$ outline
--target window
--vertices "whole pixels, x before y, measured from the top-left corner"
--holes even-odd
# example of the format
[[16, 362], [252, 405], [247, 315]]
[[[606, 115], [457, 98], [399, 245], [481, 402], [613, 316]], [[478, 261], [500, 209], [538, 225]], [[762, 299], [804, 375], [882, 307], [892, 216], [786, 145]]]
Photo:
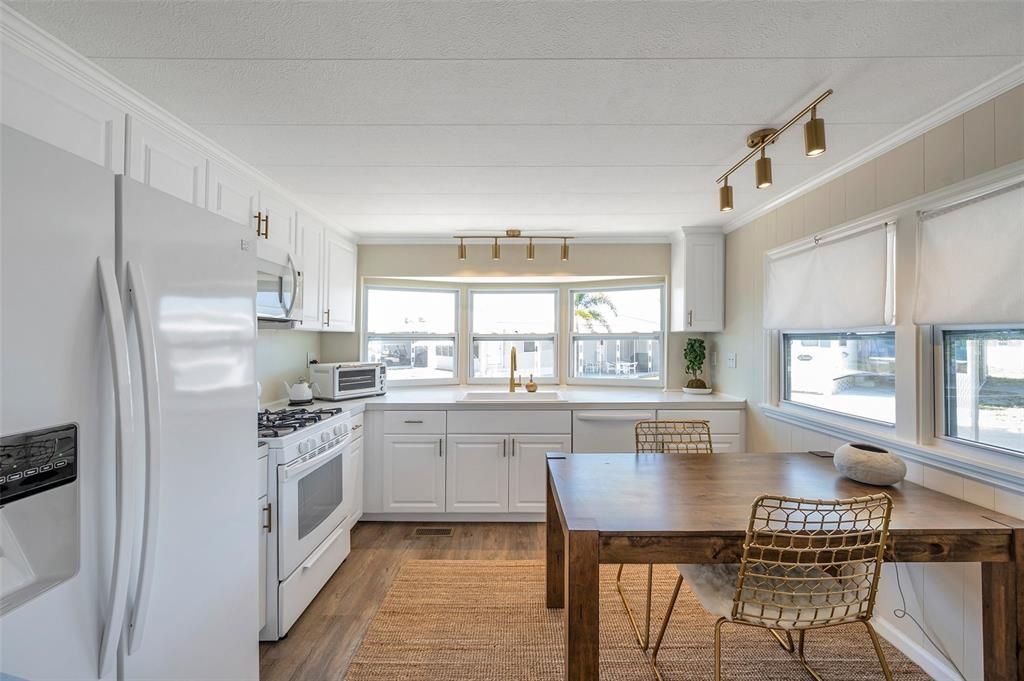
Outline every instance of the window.
[[458, 292], [454, 290], [430, 289], [400, 289], [367, 287], [365, 309], [366, 325], [366, 357], [368, 361], [385, 363], [389, 382], [406, 381], [445, 383], [457, 382], [457, 351], [456, 347]]
[[783, 334], [784, 370], [784, 400], [799, 404], [889, 424], [895, 424], [895, 333], [890, 332], [850, 332], [802, 334]]
[[662, 368], [662, 349], [664, 328], [663, 287], [655, 286], [609, 289], [574, 290], [570, 292], [572, 300], [571, 376], [578, 381], [609, 381], [659, 385], [663, 383]]
[[557, 318], [558, 292], [549, 290], [532, 291], [470, 291], [471, 339], [470, 379], [505, 379], [509, 377], [511, 348], [515, 346], [517, 354], [517, 374], [525, 379], [531, 375], [538, 381], [542, 379], [557, 380]]
[[949, 437], [1024, 453], [1024, 328], [990, 330], [942, 330], [944, 434]]

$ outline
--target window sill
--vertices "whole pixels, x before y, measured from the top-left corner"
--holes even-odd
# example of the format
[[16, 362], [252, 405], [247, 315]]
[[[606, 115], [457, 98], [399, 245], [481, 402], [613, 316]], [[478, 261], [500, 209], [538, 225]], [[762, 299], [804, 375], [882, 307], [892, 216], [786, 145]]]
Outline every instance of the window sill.
[[760, 404], [760, 409], [771, 419], [830, 436], [851, 441], [860, 441], [889, 449], [907, 460], [937, 468], [1018, 493], [1024, 493], [1024, 467], [1019, 456], [968, 446], [957, 446], [925, 445], [897, 438], [892, 429], [884, 427], [872, 427], [872, 424], [808, 413], [804, 410], [785, 405]]

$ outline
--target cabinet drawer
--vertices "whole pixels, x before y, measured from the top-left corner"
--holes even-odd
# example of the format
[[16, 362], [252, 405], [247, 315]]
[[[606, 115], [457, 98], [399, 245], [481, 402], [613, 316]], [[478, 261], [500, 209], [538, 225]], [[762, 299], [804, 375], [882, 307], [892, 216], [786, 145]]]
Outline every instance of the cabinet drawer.
[[460, 434], [502, 434], [517, 433], [540, 434], [571, 434], [572, 421], [571, 412], [567, 410], [498, 411], [457, 410], [448, 412], [448, 432]]
[[268, 456], [265, 456], [257, 460], [257, 464], [258, 470], [257, 474], [258, 488], [258, 498], [266, 496], [268, 493]]
[[382, 413], [383, 434], [445, 434], [445, 411], [391, 411]]
[[743, 428], [745, 412], [741, 410], [658, 410], [658, 419], [685, 420], [708, 420], [713, 435], [724, 434], [740, 434], [744, 432]]
[[745, 452], [744, 437], [741, 435], [720, 435], [712, 432], [712, 447], [715, 454], [741, 452]]
[[349, 424], [350, 431], [354, 439], [355, 438], [362, 437], [364, 430], [364, 414], [361, 412], [350, 417]]

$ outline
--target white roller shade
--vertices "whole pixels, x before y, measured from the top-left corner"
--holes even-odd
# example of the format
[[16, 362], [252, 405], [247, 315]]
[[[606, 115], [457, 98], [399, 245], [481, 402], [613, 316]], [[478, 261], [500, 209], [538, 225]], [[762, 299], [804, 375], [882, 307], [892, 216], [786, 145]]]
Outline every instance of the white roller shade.
[[918, 241], [917, 274], [914, 321], [919, 324], [991, 324], [1024, 322], [1024, 184], [1014, 186], [944, 210], [922, 214]]
[[776, 255], [768, 254], [764, 308], [764, 327], [770, 329], [804, 330], [849, 329], [884, 326], [893, 322], [893, 268], [894, 232], [889, 225], [882, 224], [850, 235], [832, 235], [796, 250], [785, 250]]

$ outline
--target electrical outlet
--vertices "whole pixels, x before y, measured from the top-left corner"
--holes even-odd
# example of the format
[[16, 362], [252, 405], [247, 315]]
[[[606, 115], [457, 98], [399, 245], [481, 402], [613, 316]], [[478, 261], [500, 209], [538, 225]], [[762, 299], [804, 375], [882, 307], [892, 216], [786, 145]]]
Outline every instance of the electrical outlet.
[[306, 352], [306, 366], [308, 367], [314, 360], [319, 361], [317, 356], [313, 353]]
[[737, 353], [727, 353], [726, 364], [727, 368], [737, 368]]

